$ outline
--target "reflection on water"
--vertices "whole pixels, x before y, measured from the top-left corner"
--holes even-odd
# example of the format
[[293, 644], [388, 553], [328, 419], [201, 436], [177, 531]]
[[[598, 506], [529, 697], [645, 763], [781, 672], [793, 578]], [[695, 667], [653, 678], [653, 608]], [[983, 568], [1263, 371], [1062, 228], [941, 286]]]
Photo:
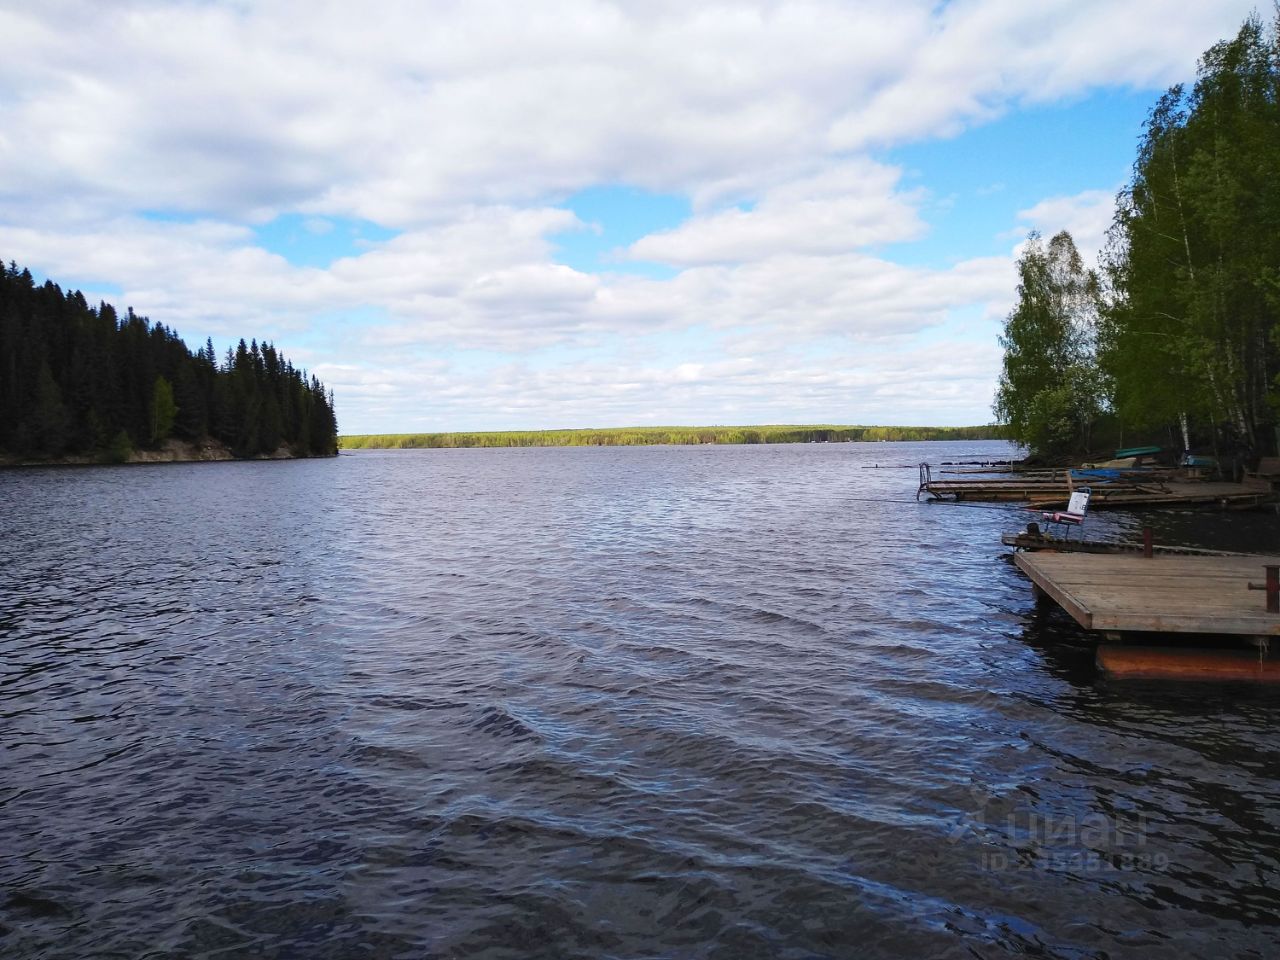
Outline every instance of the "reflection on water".
[[[1061, 612], [1037, 608], [998, 540], [1028, 518], [1019, 506], [915, 504], [915, 461], [1003, 456], [992, 444], [829, 444], [823, 446], [362, 452], [326, 462], [177, 465], [0, 473], [0, 837], [0, 954], [16, 958], [109, 956], [414, 957], [1272, 956], [1280, 944], [1278, 704], [1268, 692], [1108, 685], [1096, 680], [1087, 638]], [[1280, 543], [1275, 516], [1231, 515], [1213, 527], [1216, 546]], [[1161, 514], [1156, 539], [1194, 543], [1205, 517]], [[1095, 512], [1093, 534], [1133, 536], [1141, 520]]]

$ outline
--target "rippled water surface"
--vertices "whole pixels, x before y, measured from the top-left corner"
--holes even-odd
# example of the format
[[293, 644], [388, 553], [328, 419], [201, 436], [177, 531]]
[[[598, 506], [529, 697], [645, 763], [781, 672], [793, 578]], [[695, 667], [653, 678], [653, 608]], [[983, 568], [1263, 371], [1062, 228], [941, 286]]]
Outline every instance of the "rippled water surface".
[[[359, 452], [330, 460], [0, 472], [0, 952], [5, 958], [136, 957], [1216, 957], [1280, 956], [1280, 696], [1246, 689], [1107, 686], [1096, 679], [1086, 638], [1060, 613], [1038, 609], [998, 540], [1029, 517], [1020, 507], [915, 504], [916, 462], [1008, 455], [1000, 444], [817, 444], [804, 446]], [[1213, 538], [1260, 549], [1280, 544], [1280, 519], [1253, 514], [1211, 518]], [[1207, 520], [1187, 513], [1157, 520], [1160, 538], [1195, 540]], [[1088, 522], [1098, 536], [1133, 531], [1135, 518], [1095, 513]]]

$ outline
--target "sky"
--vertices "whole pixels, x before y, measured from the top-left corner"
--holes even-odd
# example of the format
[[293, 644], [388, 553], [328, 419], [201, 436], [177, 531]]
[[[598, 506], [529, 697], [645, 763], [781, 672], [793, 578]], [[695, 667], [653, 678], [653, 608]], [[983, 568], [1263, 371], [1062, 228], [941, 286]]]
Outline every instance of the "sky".
[[241, 337], [270, 341], [334, 389], [341, 433], [693, 424], [826, 423], [964, 425], [987, 423], [1000, 364], [999, 329], [1015, 298], [1017, 254], [1029, 231], [1070, 230], [1088, 261], [1097, 255], [1150, 108], [1169, 84], [1192, 81], [1200, 53], [1237, 30], [1255, 4], [1230, 0], [1007, 0], [675, 3], [664, 0], [406, 3], [0, 0], [0, 259], [177, 329], [193, 347], [211, 337], [220, 353]]

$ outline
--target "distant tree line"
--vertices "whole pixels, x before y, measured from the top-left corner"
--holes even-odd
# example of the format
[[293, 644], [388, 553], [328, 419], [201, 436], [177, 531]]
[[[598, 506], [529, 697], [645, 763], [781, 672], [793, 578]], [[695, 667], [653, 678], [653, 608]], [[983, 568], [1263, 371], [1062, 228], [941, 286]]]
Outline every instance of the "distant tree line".
[[753, 427], [730, 426], [602, 428], [569, 430], [468, 432], [345, 436], [341, 440], [343, 448], [432, 448], [570, 446], [625, 446], [671, 444], [743, 444], [833, 442], [893, 440], [958, 440], [999, 438], [1005, 435], [999, 427], [920, 427], [816, 425], [810, 426], [768, 425]]
[[29, 271], [12, 264], [0, 270], [0, 453], [32, 458], [54, 458], [65, 455], [95, 455], [106, 459], [125, 460], [133, 448], [158, 446], [171, 437], [196, 442], [208, 437], [223, 443], [241, 458], [273, 453], [284, 445], [295, 457], [336, 454], [336, 423], [332, 399], [318, 379], [296, 368], [269, 343], [241, 341], [218, 362], [211, 340], [193, 353], [175, 331], [128, 311], [122, 318], [107, 302], [91, 308], [80, 291], [63, 292], [52, 280], [36, 286]]
[[1004, 328], [1005, 360], [994, 409], [1016, 439], [1046, 454], [1086, 451], [1099, 437], [1171, 440], [1182, 446], [1201, 445], [1245, 458], [1275, 452], [1280, 411], [1280, 13], [1268, 30], [1256, 16], [1248, 18], [1234, 38], [1216, 44], [1203, 55], [1193, 89], [1174, 86], [1159, 99], [1148, 117], [1131, 178], [1118, 197], [1115, 217], [1098, 271], [1086, 270], [1069, 235], [1061, 232], [1046, 245], [1033, 234], [1019, 262], [1019, 299]]

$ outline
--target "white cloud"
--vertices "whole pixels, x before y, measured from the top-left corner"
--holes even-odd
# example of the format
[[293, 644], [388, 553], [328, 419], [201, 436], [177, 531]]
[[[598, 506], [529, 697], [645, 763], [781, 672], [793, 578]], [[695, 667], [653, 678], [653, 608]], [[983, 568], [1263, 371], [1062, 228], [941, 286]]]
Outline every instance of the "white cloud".
[[[948, 137], [1014, 109], [1118, 86], [1159, 87], [1185, 77], [1202, 49], [1236, 29], [1251, 3], [1235, 1], [1171, 8], [1161, 0], [961, 0], [940, 6], [931, 0], [742, 0], [711, 5], [593, 0], [354, 5], [283, 0], [256, 3], [66, 2], [0, 7], [0, 253], [62, 278], [120, 285], [119, 301], [190, 334], [269, 336], [332, 380], [350, 429], [411, 428], [414, 409], [431, 409], [445, 427], [477, 418], [610, 422], [709, 416], [770, 419], [847, 408], [854, 419], [984, 419], [996, 359], [956, 317], [1002, 314], [1012, 290], [1011, 259], [955, 251], [946, 270], [902, 265], [882, 248], [919, 239], [946, 200], [900, 184], [898, 169], [871, 155], [880, 147]], [[554, 234], [590, 228], [556, 202], [595, 184], [625, 184], [690, 198], [690, 220], [633, 242], [626, 255], [676, 266], [672, 279], [583, 273], [554, 262]], [[298, 267], [258, 246], [251, 228], [284, 213], [302, 214], [303, 229], [322, 239], [345, 217], [365, 218], [400, 231], [324, 268]], [[1110, 213], [1111, 186], [1045, 200], [1011, 216], [1024, 229], [1071, 229], [1083, 251], [1096, 250]], [[706, 330], [708, 356], [672, 357], [676, 336]], [[472, 367], [428, 359], [432, 352], [479, 357]], [[147, 216], [148, 211], [189, 215], [174, 222]]]
[[115, 211], [161, 206], [239, 217], [301, 207], [319, 215], [350, 214], [396, 225], [415, 223], [469, 203], [519, 203], [593, 182], [618, 181], [667, 190], [765, 189], [780, 174], [828, 153], [949, 133], [1024, 101], [1070, 95], [1100, 84], [1162, 84], [1183, 76], [1207, 41], [1235, 28], [1247, 4], [1197, 4], [1172, 15], [1158, 0], [1028, 3], [1001, 0], [951, 3], [936, 13], [933, 2], [750, 2], [684, 8], [569, 0], [545, 3], [380, 4], [374, 9], [283, 0], [256, 4], [63, 3], [0, 12], [1, 104], [0, 190], [11, 197], [73, 192]]
[[645, 237], [632, 245], [629, 252], [634, 258], [682, 265], [766, 259], [784, 250], [792, 254], [839, 254], [858, 248], [913, 239], [925, 231], [913, 205], [919, 194], [905, 196], [897, 191], [898, 170], [866, 160], [833, 166], [812, 176], [783, 183], [766, 192], [751, 210], [735, 208], [701, 215], [675, 229]]
[[993, 342], [983, 346], [940, 344], [884, 353], [834, 352], [819, 359], [775, 356], [709, 360], [693, 359], [668, 363], [633, 363], [622, 357], [542, 370], [517, 362], [471, 374], [441, 369], [436, 364], [407, 359], [378, 378], [346, 367], [320, 365], [316, 371], [341, 394], [400, 409], [416, 397], [414, 412], [396, 425], [405, 430], [475, 429], [494, 426], [494, 419], [511, 428], [615, 426], [631, 423], [759, 423], [781, 414], [781, 422], [856, 422], [961, 424], [975, 422], [973, 412], [963, 406], [974, 393], [984, 396], [984, 409], [993, 389], [999, 353]]
[[1106, 234], [1114, 217], [1116, 190], [1091, 190], [1072, 196], [1046, 198], [1032, 207], [1018, 212], [1018, 219], [1023, 226], [1013, 233], [1024, 238], [1028, 230], [1036, 230], [1047, 238], [1064, 229], [1070, 233], [1086, 264], [1095, 264], [1106, 241]]

